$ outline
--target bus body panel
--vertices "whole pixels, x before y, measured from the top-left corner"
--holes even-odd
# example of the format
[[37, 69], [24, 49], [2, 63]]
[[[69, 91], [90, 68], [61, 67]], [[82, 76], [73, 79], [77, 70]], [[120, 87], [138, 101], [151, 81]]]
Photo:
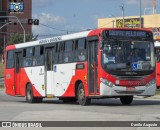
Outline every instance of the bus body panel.
[[5, 92], [9, 95], [15, 96], [15, 85], [14, 81], [15, 83], [14, 73], [14, 69], [7, 69], [5, 72], [5, 77], [4, 75], [5, 82], [4, 80], [5, 84]]
[[23, 77], [27, 77], [29, 77], [25, 79], [25, 78], [24, 79], [22, 83], [26, 83], [24, 84], [22, 84], [22, 86], [26, 86], [27, 83], [31, 83], [34, 88], [35, 93], [34, 94], [36, 95], [33, 95], [37, 97], [42, 96], [46, 96], [44, 87], [45, 83], [44, 78], [45, 80], [45, 75], [44, 66], [40, 66], [36, 67], [28, 67], [24, 69], [24, 72], [26, 72], [26, 74], [24, 73], [25, 76]]
[[158, 89], [160, 86], [160, 62], [157, 62], [156, 65], [156, 82]]
[[[73, 70], [72, 73], [73, 71], [72, 76], [70, 82], [65, 92], [66, 93], [62, 93], [64, 94], [60, 96], [67, 97], [75, 97], [76, 93], [75, 86], [76, 88], [76, 84], [79, 80], [80, 81], [83, 83], [85, 91], [87, 96], [89, 95], [88, 93], [88, 89], [87, 76], [88, 72], [87, 74], [87, 62], [79, 63], [81, 62], [75, 64], [75, 73]], [[76, 65], [82, 65], [80, 64], [84, 64], [84, 69], [76, 69]]]
[[72, 85], [72, 77], [75, 76], [76, 63], [69, 63], [65, 64], [61, 64], [57, 65], [59, 64], [54, 65], [53, 69], [54, 68], [53, 72], [54, 70], [53, 74], [54, 76], [53, 80], [54, 92], [53, 92], [55, 96], [60, 96], [64, 95], [64, 94], [68, 88], [68, 85], [69, 87], [71, 83]]

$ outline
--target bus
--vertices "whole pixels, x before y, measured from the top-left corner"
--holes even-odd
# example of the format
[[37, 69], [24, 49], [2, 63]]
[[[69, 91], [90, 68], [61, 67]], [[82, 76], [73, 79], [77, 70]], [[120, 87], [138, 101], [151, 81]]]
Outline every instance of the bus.
[[26, 97], [26, 101], [30, 103], [38, 103], [42, 102], [43, 98], [58, 98], [64, 102], [77, 102], [81, 105], [88, 105], [91, 103], [91, 99], [110, 98], [119, 98], [122, 104], [131, 104], [134, 96], [151, 96], [155, 95], [156, 88], [155, 77], [155, 62], [154, 51], [153, 32], [143, 29], [131, 29], [109, 28], [99, 28], [101, 29], [90, 30], [82, 32], [60, 36], [40, 40], [24, 43], [7, 46], [5, 57], [5, 93], [12, 96], [22, 96]]
[[155, 43], [155, 49], [156, 63], [156, 81], [157, 89], [160, 88], [160, 42], [159, 41], [155, 41], [154, 45]]

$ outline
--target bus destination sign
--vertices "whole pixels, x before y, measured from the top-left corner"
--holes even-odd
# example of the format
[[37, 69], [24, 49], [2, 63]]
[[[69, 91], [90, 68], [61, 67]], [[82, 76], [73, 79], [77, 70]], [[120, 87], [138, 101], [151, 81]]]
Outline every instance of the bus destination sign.
[[143, 31], [131, 31], [117, 30], [110, 30], [106, 33], [108, 33], [108, 36], [114, 36], [127, 37], [146, 37], [147, 35], [147, 33]]

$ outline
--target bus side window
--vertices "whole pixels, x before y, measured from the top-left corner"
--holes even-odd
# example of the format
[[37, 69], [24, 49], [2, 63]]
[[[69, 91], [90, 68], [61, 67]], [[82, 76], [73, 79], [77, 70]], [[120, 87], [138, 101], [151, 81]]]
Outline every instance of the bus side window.
[[73, 51], [73, 46], [74, 42], [72, 41], [66, 41], [65, 44], [64, 57], [64, 62], [66, 63], [73, 62], [73, 56], [74, 58]]
[[63, 63], [64, 62], [63, 58], [64, 59], [63, 57], [64, 53], [63, 55], [64, 51], [64, 42], [60, 43], [58, 45], [58, 63]]
[[32, 60], [34, 49], [30, 47], [31, 48], [27, 48], [23, 50], [23, 65], [24, 67], [28, 67], [32, 66], [33, 58]]
[[8, 51], [7, 54], [6, 64], [6, 68], [10, 69], [8, 68], [14, 68], [14, 51]]
[[44, 65], [44, 47], [42, 46], [36, 46], [35, 49], [33, 59], [33, 66], [39, 66]]
[[87, 59], [87, 55], [86, 48], [87, 48], [86, 44], [86, 40], [84, 39], [80, 39], [76, 41], [76, 55], [75, 53], [76, 57], [76, 58], [78, 62], [85, 61]]

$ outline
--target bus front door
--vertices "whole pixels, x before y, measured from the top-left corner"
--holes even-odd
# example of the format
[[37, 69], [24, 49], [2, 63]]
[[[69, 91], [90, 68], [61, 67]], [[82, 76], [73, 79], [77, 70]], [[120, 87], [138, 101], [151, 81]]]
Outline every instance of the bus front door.
[[20, 63], [22, 62], [20, 62], [22, 54], [21, 52], [15, 52], [15, 73], [14, 71], [15, 75], [14, 87], [15, 89], [15, 95], [20, 95], [20, 89], [21, 83], [20, 85], [21, 81], [21, 74]]
[[97, 70], [98, 64], [97, 56], [98, 48], [98, 41], [89, 41], [88, 46], [89, 46], [88, 49], [89, 49], [88, 52], [88, 78], [89, 76], [88, 80], [89, 86], [88, 84], [89, 95], [97, 95], [98, 93], [98, 80], [97, 82], [98, 74], [97, 76], [98, 72], [98, 68]]
[[46, 74], [45, 79], [46, 77], [45, 82], [46, 94], [48, 97], [53, 96], [53, 90], [54, 92], [53, 83], [53, 55], [54, 47], [50, 48], [46, 48], [45, 51], [45, 66]]

